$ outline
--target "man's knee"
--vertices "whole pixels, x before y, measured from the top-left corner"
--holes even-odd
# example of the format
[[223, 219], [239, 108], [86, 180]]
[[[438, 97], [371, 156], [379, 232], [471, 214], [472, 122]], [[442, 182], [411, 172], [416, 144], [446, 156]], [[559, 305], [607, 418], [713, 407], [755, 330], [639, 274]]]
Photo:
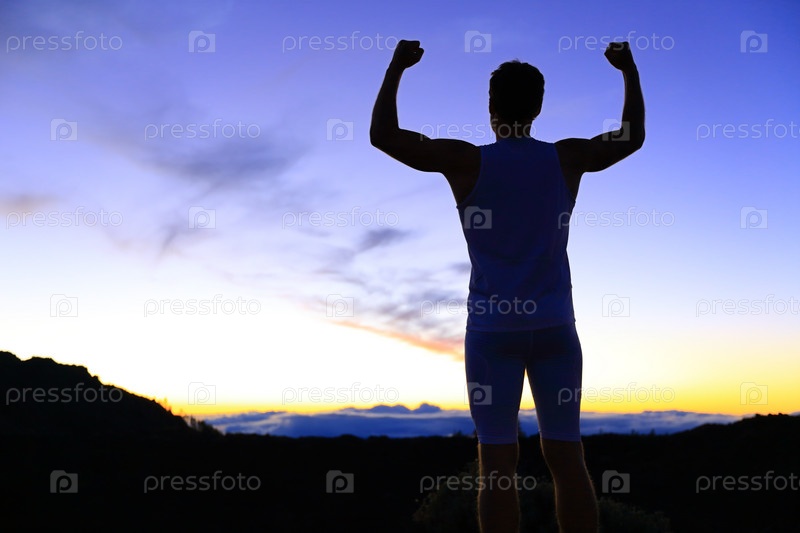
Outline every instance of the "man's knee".
[[565, 470], [566, 469], [581, 469], [585, 468], [582, 442], [578, 441], [567, 441], [548, 439], [541, 439], [542, 452], [546, 462], [551, 469]]
[[481, 467], [485, 469], [505, 471], [512, 471], [516, 469], [519, 456], [519, 451], [517, 442], [512, 444], [479, 444], [479, 455]]

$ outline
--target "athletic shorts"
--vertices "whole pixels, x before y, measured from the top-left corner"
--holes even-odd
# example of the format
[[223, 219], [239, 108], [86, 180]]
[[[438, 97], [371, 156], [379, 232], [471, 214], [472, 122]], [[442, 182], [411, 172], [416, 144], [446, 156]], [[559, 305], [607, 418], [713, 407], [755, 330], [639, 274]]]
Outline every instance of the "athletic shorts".
[[574, 323], [529, 331], [491, 332], [467, 330], [465, 340], [465, 361], [468, 399], [479, 442], [486, 444], [512, 444], [518, 441], [518, 416], [526, 369], [531, 387], [540, 434], [543, 439], [570, 441], [580, 441], [580, 394], [582, 375], [582, 350]]

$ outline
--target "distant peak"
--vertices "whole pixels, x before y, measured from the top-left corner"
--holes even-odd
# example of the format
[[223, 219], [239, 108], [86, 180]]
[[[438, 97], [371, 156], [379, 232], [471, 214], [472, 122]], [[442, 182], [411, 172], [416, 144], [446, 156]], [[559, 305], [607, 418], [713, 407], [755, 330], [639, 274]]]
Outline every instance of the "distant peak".
[[442, 409], [435, 405], [427, 403], [423, 403], [413, 412], [423, 414], [427, 413], [438, 413], [442, 411]]

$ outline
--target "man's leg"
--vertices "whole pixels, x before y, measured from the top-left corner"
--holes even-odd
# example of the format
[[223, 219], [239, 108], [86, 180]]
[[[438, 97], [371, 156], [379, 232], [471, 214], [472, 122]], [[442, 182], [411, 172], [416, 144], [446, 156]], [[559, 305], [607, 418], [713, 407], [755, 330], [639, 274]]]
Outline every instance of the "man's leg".
[[468, 385], [470, 409], [480, 444], [478, 450], [482, 488], [479, 484], [478, 507], [478, 517], [482, 533], [517, 533], [519, 529], [519, 507], [515, 476], [518, 457], [518, 414], [524, 381], [525, 365], [524, 356], [530, 337], [524, 332], [485, 332], [467, 331], [465, 342], [465, 366]]
[[598, 512], [595, 492], [584, 461], [582, 442], [561, 441], [541, 438], [541, 444], [543, 455], [554, 480], [556, 499], [556, 513], [561, 533], [596, 533], [598, 529]]
[[515, 477], [518, 458], [518, 444], [479, 444], [480, 480], [478, 499], [478, 511], [481, 533], [518, 533], [520, 516], [519, 503]]
[[527, 369], [535, 402], [543, 455], [554, 480], [556, 496], [556, 513], [561, 533], [586, 532], [596, 533], [598, 529], [598, 517], [595, 493], [584, 462], [583, 447], [580, 438], [580, 414], [582, 371], [582, 350], [574, 323], [535, 331], [532, 337], [531, 352]]

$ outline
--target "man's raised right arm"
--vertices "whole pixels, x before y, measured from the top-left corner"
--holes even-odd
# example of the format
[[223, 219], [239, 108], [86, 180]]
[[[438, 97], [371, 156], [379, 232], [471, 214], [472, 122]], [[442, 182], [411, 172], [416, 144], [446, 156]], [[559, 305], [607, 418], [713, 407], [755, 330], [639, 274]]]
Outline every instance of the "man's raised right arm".
[[556, 145], [563, 170], [568, 181], [575, 182], [569, 185], [576, 195], [578, 182], [582, 173], [600, 171], [616, 163], [635, 152], [643, 145], [645, 137], [645, 117], [644, 104], [638, 70], [633, 60], [629, 45], [626, 41], [625, 43], [610, 43], [604, 53], [610, 64], [622, 72], [625, 85], [625, 98], [620, 129], [598, 135], [590, 139], [571, 138], [558, 141]]

